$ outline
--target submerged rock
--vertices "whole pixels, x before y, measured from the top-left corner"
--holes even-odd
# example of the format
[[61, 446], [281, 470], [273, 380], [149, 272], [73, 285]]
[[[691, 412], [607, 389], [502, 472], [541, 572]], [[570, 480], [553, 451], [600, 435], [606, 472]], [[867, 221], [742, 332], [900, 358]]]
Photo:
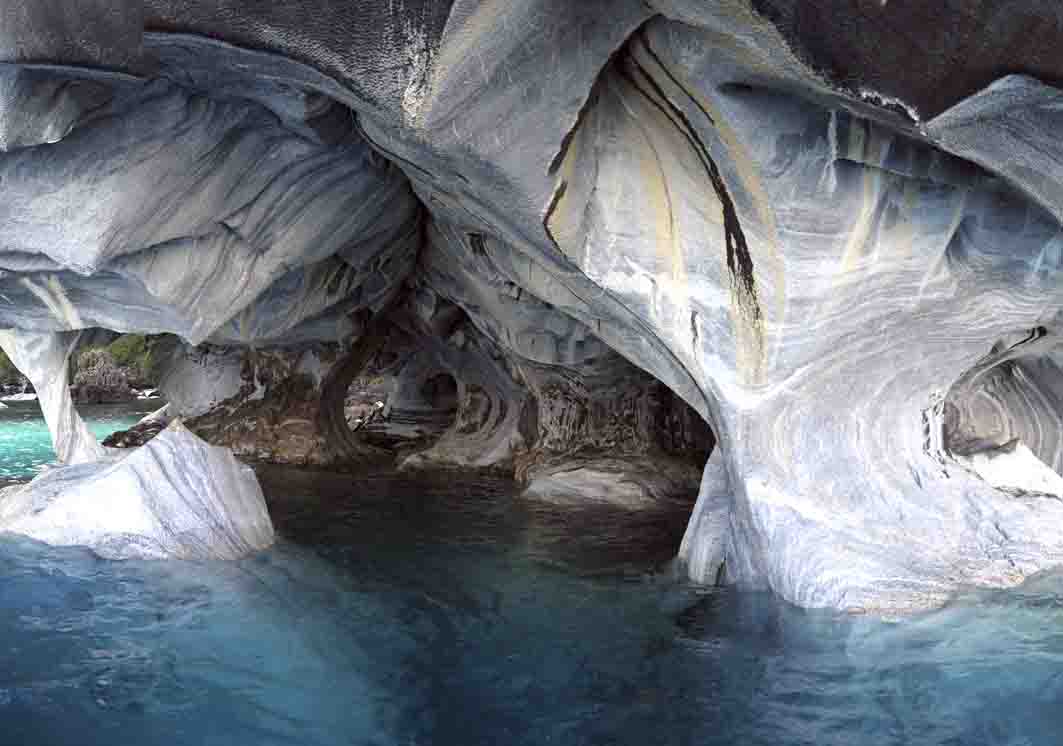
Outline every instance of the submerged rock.
[[226, 450], [208, 445], [176, 423], [139, 449], [107, 457], [98, 461], [50, 469], [27, 484], [5, 489], [0, 495], [0, 530], [22, 534], [49, 544], [86, 546], [105, 558], [235, 559], [273, 544], [274, 530], [254, 471], [239, 462]]
[[688, 502], [693, 492], [692, 487], [698, 481], [698, 468], [658, 453], [656, 457], [648, 456], [622, 459], [605, 457], [570, 460], [556, 466], [537, 469], [529, 474], [529, 483], [521, 496], [561, 506], [583, 506], [601, 504], [629, 510], [652, 509], [669, 502], [679, 503]]

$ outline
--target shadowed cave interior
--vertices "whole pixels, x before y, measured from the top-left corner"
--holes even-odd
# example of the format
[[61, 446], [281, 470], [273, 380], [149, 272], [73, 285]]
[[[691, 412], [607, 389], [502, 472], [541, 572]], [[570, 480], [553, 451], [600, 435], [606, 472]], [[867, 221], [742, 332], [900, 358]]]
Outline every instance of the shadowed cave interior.
[[995, 486], [1020, 493], [1047, 494], [1062, 497], [1063, 443], [1063, 371], [1060, 367], [1060, 344], [1057, 336], [1044, 327], [1039, 327], [998, 340], [984, 358], [954, 384], [944, 405], [943, 443], [948, 452]]

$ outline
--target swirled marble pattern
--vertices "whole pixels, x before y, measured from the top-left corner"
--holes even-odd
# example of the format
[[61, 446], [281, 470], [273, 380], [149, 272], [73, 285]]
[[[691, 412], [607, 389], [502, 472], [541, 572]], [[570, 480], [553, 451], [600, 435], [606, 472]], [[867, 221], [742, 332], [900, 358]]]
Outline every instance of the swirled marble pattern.
[[240, 463], [227, 451], [204, 443], [176, 423], [139, 450], [95, 461], [51, 469], [27, 484], [6, 488], [0, 499], [0, 530], [23, 534], [54, 545], [89, 547], [102, 557], [113, 559], [235, 559], [273, 544], [273, 528], [258, 481], [250, 468]]
[[[455, 425], [424, 456], [463, 465], [493, 464], [566, 441], [569, 419], [552, 395], [609, 401], [623, 361], [651, 375], [710, 422], [718, 443], [679, 557], [694, 578], [766, 586], [796, 604], [899, 613], [937, 605], [962, 585], [1010, 585], [1063, 560], [1063, 504], [1042, 479], [1007, 486], [1008, 458], [1060, 469], [1059, 369], [1052, 356], [1063, 304], [1058, 84], [1063, 68], [1046, 55], [1063, 37], [1048, 23], [1022, 45], [1014, 42], [1030, 14], [1056, 12], [1037, 2], [1012, 17], [985, 2], [971, 3], [942, 43], [943, 10], [923, 4], [772, 0], [502, 3], [489, 0], [365, 2], [354, 12], [320, 0], [278, 4], [152, 0], [135, 17], [148, 32], [139, 35], [117, 22], [76, 27], [59, 11], [50, 36], [48, 13], [25, 15], [24, 40], [0, 48], [12, 65], [0, 70], [0, 326], [47, 333], [94, 327], [179, 334], [193, 343], [300, 345], [353, 339], [381, 308], [424, 348], [410, 376], [438, 367], [454, 373], [465, 401]], [[887, 35], [891, 22], [912, 26], [904, 45]], [[18, 48], [53, 66], [27, 65]]]

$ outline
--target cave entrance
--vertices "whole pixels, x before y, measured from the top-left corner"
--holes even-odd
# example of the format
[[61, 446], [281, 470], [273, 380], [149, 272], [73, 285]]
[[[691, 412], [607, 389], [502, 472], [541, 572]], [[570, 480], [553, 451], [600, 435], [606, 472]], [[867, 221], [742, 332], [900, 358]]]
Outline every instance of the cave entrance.
[[598, 362], [598, 377], [584, 377], [575, 388], [564, 388], [552, 377], [553, 386], [539, 388], [537, 427], [540, 435], [534, 464], [527, 469], [526, 506], [535, 530], [529, 532], [529, 545], [547, 558], [589, 572], [647, 571], [663, 566], [677, 557], [697, 503], [702, 475], [716, 442], [711, 428], [697, 412], [659, 380], [611, 353]]
[[455, 378], [447, 373], [438, 373], [426, 379], [421, 387], [421, 395], [423, 400], [431, 405], [433, 409], [440, 412], [449, 413], [451, 423], [458, 406], [458, 387]]
[[415, 355], [412, 360], [400, 350], [386, 349], [349, 385], [344, 403], [344, 415], [349, 428], [368, 444], [400, 453], [427, 448], [454, 424], [459, 408], [459, 384], [453, 375], [427, 364], [419, 364]]
[[1050, 494], [1063, 497], [1063, 346], [1058, 338], [1042, 326], [999, 341], [981, 361], [965, 374], [951, 387], [944, 404], [942, 443], [947, 454], [994, 486], [1009, 491]]

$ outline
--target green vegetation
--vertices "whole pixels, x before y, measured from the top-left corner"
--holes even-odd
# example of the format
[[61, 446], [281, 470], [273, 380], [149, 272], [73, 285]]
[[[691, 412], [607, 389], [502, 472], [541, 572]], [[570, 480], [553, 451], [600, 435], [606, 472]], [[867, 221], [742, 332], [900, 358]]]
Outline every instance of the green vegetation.
[[23, 379], [22, 375], [1, 349], [0, 352], [0, 385], [4, 385], [20, 383]]
[[[156, 337], [137, 334], [123, 334], [105, 347], [91, 348], [80, 352], [72, 362], [72, 379], [76, 378], [78, 371], [96, 368], [100, 368], [99, 373], [115, 368], [120, 369], [131, 386], [140, 388], [157, 387], [161, 375], [160, 366], [164, 356], [156, 353]], [[24, 380], [22, 375], [4, 352], [0, 349], [0, 385], [17, 384]]]
[[126, 369], [128, 377], [134, 385], [154, 387], [158, 385], [160, 376], [159, 365], [161, 361], [160, 356], [154, 354], [154, 338], [143, 335], [133, 334], [126, 334], [119, 337], [105, 348], [110, 354], [114, 362], [118, 367]]
[[73, 383], [75, 387], [75, 400], [81, 403], [94, 403], [126, 400], [133, 397], [133, 389], [152, 388], [156, 386], [159, 378], [154, 339], [143, 335], [126, 334], [119, 337], [106, 346], [89, 347], [80, 351], [72, 362], [71, 370]]
[[117, 365], [113, 354], [107, 346], [83, 350], [77, 357], [77, 371], [74, 378], [74, 383], [79, 387], [93, 387], [97, 389], [112, 392], [128, 392], [130, 387], [129, 376], [129, 369]]
[[120, 370], [133, 388], [157, 387], [161, 375], [160, 366], [162, 356], [156, 353], [156, 337], [137, 334], [125, 334], [120, 336], [105, 347], [95, 348], [82, 351], [75, 362], [77, 372], [86, 367], [96, 369], [99, 374], [109, 373], [112, 369]]

